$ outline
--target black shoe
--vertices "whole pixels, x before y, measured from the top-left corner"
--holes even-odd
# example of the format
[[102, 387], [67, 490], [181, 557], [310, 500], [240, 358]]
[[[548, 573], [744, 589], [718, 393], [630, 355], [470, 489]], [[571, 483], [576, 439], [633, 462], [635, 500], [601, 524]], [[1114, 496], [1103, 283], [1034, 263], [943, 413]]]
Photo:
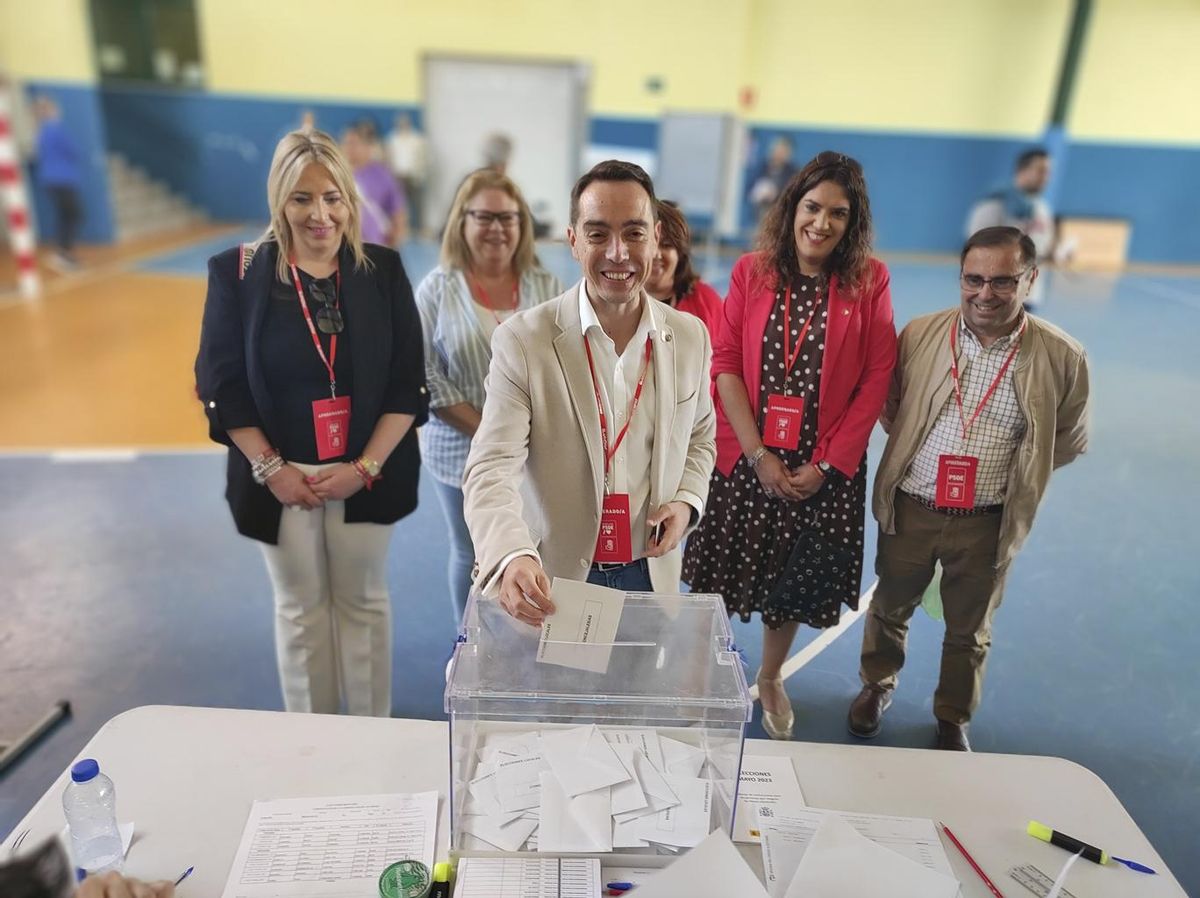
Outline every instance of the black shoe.
[[874, 738], [880, 732], [882, 715], [892, 702], [891, 690], [872, 685], [868, 685], [863, 687], [850, 706], [847, 722], [849, 732], [856, 737], [864, 739]]
[[970, 752], [971, 750], [967, 735], [968, 724], [955, 724], [944, 721], [938, 719], [937, 726], [937, 748], [941, 750]]

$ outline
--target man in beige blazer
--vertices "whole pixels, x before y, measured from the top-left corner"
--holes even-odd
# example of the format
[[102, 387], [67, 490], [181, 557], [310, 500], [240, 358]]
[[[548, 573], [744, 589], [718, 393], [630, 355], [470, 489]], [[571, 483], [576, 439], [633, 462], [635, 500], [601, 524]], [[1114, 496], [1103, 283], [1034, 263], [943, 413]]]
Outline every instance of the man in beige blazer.
[[655, 218], [653, 184], [637, 165], [608, 160], [582, 176], [572, 191], [568, 239], [584, 273], [581, 282], [555, 299], [507, 320], [495, 333], [482, 420], [473, 441], [464, 476], [465, 516], [476, 552], [476, 586], [497, 597], [512, 616], [536, 626], [551, 612], [550, 577], [584, 580], [630, 591], [676, 592], [682, 566], [678, 543], [702, 515], [715, 455], [715, 421], [709, 388], [711, 347], [702, 322], [654, 300], [643, 290], [657, 251], [659, 228]]

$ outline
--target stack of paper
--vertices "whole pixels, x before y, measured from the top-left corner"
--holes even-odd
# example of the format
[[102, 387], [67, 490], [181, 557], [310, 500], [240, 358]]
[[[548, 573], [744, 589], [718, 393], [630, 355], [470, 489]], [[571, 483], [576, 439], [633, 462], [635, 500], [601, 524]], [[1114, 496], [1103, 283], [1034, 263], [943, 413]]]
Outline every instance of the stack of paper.
[[595, 858], [534, 859], [502, 858], [476, 858], [462, 858], [459, 864], [454, 891], [456, 898], [594, 898], [601, 890], [600, 861]]
[[712, 812], [712, 783], [700, 775], [705, 763], [705, 751], [646, 728], [602, 729], [592, 725], [509, 735], [484, 744], [461, 818], [461, 829], [490, 847], [505, 851], [577, 852], [590, 853], [655, 846], [677, 849], [694, 847], [709, 834]]
[[882, 894], [897, 898], [954, 898], [959, 888], [932, 820], [810, 809], [783, 815], [767, 807], [759, 810], [765, 881], [770, 898], [795, 898], [812, 895], [834, 898]]

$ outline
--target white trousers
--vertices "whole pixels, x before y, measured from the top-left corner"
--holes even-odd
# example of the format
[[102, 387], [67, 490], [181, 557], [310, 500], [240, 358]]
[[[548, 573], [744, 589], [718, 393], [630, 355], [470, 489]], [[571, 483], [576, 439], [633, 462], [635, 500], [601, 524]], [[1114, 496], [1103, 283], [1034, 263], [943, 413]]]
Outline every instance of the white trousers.
[[[386, 560], [393, 525], [344, 522], [344, 501], [329, 501], [321, 508], [310, 510], [283, 508], [278, 545], [261, 544], [274, 590], [277, 657], [285, 707], [292, 712], [338, 713], [342, 706], [351, 715], [389, 717], [391, 713], [392, 647], [390, 603], [387, 587]], [[293, 464], [310, 476], [326, 466]]]

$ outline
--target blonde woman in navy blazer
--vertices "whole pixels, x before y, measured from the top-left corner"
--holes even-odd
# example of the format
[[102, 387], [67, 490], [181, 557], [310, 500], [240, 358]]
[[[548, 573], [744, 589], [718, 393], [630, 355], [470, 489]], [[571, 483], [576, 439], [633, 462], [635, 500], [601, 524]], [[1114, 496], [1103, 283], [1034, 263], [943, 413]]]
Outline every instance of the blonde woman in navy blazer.
[[359, 207], [351, 171], [333, 139], [319, 131], [298, 131], [285, 136], [276, 149], [267, 183], [272, 226], [256, 244], [231, 249], [212, 257], [197, 365], [197, 391], [209, 418], [211, 438], [229, 446], [226, 495], [239, 532], [260, 542], [275, 590], [277, 656], [287, 710], [386, 716], [391, 714], [391, 624], [385, 565], [392, 524], [416, 508], [419, 456], [415, 428], [426, 419], [427, 403], [420, 324], [407, 275], [395, 250], [361, 242]]

